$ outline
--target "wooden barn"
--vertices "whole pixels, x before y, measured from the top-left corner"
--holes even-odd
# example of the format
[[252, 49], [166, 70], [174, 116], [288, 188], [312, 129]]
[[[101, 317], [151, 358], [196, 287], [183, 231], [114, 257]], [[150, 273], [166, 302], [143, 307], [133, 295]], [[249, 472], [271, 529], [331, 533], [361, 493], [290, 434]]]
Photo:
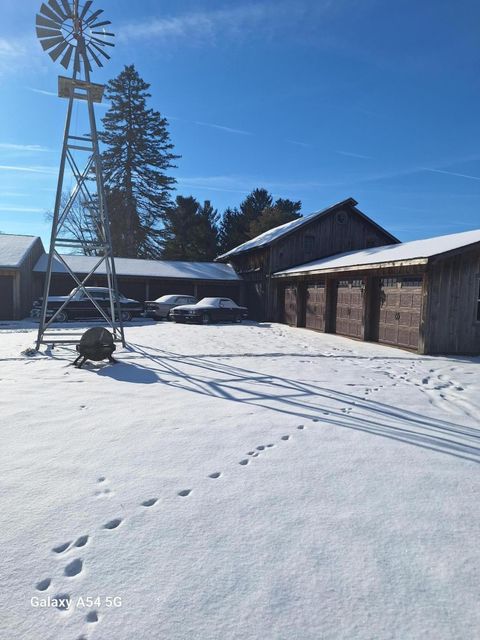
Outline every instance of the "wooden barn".
[[323, 210], [285, 224], [270, 230], [218, 257], [216, 261], [230, 263], [245, 282], [245, 301], [252, 319], [274, 321], [283, 317], [283, 300], [279, 300], [276, 287], [272, 279], [274, 273], [309, 261], [352, 250], [385, 245], [399, 242], [395, 237], [369, 218], [356, 207], [358, 203], [351, 197]]
[[480, 354], [480, 229], [467, 232], [345, 253], [314, 261], [275, 273], [273, 278], [277, 285], [277, 295], [283, 306], [283, 321], [288, 324], [414, 350], [423, 354]]
[[[198, 262], [151, 260], [123, 258], [115, 258], [115, 265], [120, 293], [142, 302], [155, 299], [165, 294], [178, 294], [193, 295], [199, 298], [210, 296], [223, 296], [231, 298], [240, 303], [242, 296], [242, 282], [231, 266], [212, 262]], [[60, 260], [55, 260], [53, 268], [50, 295], [65, 295], [76, 285]], [[80, 277], [85, 277], [92, 269], [98, 261], [97, 257], [70, 254], [62, 256], [74, 273]], [[39, 259], [33, 270], [37, 296], [43, 295], [43, 285], [47, 262], [47, 255], [43, 254]], [[86, 283], [91, 286], [107, 286], [105, 264], [101, 266]]]
[[0, 234], [0, 320], [20, 319], [29, 314], [34, 294], [31, 275], [33, 267], [40, 256], [45, 252], [40, 238], [32, 236]]

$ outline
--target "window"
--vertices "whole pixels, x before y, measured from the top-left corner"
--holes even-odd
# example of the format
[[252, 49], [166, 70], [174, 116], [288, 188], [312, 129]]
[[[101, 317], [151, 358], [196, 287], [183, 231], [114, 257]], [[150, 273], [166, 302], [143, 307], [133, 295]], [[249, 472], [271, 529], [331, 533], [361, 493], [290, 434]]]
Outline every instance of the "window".
[[307, 235], [305, 236], [304, 237], [304, 249], [306, 253], [310, 253], [314, 250], [315, 240], [315, 236], [311, 235]]
[[419, 277], [412, 276], [414, 277], [406, 277], [402, 278], [401, 285], [401, 287], [418, 287], [422, 286], [423, 280], [422, 276], [417, 276]]

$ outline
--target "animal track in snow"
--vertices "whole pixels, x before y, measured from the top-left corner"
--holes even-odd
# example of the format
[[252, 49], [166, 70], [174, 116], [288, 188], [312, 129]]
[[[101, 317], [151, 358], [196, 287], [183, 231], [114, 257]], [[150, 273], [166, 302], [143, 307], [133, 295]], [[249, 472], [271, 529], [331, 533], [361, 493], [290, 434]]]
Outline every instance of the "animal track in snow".
[[105, 524], [103, 526], [104, 529], [112, 530], [115, 529], [121, 524], [122, 520], [118, 518], [111, 520]]
[[87, 614], [85, 618], [86, 622], [91, 623], [95, 623], [99, 621], [98, 611], [92, 610]]
[[85, 536], [81, 536], [74, 542], [74, 546], [80, 548], [78, 547], [82, 547], [86, 545], [89, 539], [89, 536], [87, 535], [83, 535]]
[[249, 464], [249, 460], [248, 459], [244, 459], [240, 461], [239, 460], [239, 464], [243, 466], [245, 466]]
[[178, 495], [182, 497], [184, 497], [188, 496], [191, 492], [193, 490], [189, 489], [185, 489], [178, 492]]
[[304, 425], [298, 425], [297, 428], [299, 430], [303, 430], [305, 428]]
[[106, 481], [106, 477], [104, 476], [100, 476], [97, 480], [98, 483], [102, 483], [102, 482]]
[[215, 472], [209, 475], [209, 477], [213, 479], [217, 479], [222, 475], [221, 472]]
[[69, 609], [70, 603], [70, 598], [71, 598], [70, 594], [62, 593], [54, 596], [55, 601], [57, 602], [56, 607], [58, 609], [61, 611], [66, 611]]
[[52, 551], [58, 554], [65, 552], [70, 546], [72, 543], [70, 540], [69, 542], [63, 543], [53, 548]]
[[68, 577], [73, 577], [79, 574], [82, 570], [83, 566], [83, 562], [81, 559], [77, 558], [71, 562], [66, 566], [64, 570], [64, 574]]
[[145, 501], [140, 504], [145, 507], [150, 507], [154, 505], [158, 500], [158, 498], [150, 498], [152, 499], [145, 500]]
[[281, 437], [281, 440], [286, 441], [287, 441], [291, 438], [290, 437], [289, 435], [285, 435]]
[[47, 578], [40, 581], [36, 584], [36, 589], [39, 591], [44, 591], [48, 589], [51, 584], [51, 579]]

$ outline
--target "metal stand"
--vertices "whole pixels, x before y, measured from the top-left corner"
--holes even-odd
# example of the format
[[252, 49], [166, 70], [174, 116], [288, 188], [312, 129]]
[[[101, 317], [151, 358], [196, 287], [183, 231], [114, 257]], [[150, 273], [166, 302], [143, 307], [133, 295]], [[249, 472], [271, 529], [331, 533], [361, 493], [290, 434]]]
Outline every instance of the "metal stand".
[[[79, 342], [79, 335], [69, 332], [63, 333], [56, 331], [48, 332], [57, 315], [64, 309], [77, 292], [81, 291], [86, 295], [113, 332], [114, 340], [125, 346], [125, 340], [119, 298], [103, 179], [102, 166], [94, 110], [94, 104], [102, 101], [104, 86], [90, 82], [90, 69], [84, 39], [79, 35], [75, 52], [75, 61], [72, 78], [59, 76], [59, 97], [68, 98], [68, 104], [57, 187], [43, 298], [36, 347], [37, 352], [42, 344], [70, 344]], [[71, 276], [76, 286], [61, 307], [47, 320], [48, 297], [50, 292], [54, 260], [58, 261]], [[82, 204], [88, 208], [92, 225], [88, 238], [84, 241], [61, 237], [62, 228], [77, 197], [82, 197]], [[98, 256], [98, 260], [92, 271], [81, 280], [71, 269], [57, 249], [82, 247], [88, 255]], [[105, 311], [92, 297], [86, 288], [89, 279], [104, 264], [110, 295], [109, 313]], [[88, 113], [89, 133], [81, 136], [71, 134], [72, 114], [75, 101], [86, 103]], [[65, 171], [68, 164], [76, 183], [66, 203], [62, 202], [64, 187]], [[93, 196], [89, 189], [88, 182], [95, 182], [96, 192]], [[84, 72], [84, 78], [79, 78], [81, 67]], [[80, 153], [84, 159], [83, 165], [79, 160]], [[78, 12], [78, 6], [74, 9]]]

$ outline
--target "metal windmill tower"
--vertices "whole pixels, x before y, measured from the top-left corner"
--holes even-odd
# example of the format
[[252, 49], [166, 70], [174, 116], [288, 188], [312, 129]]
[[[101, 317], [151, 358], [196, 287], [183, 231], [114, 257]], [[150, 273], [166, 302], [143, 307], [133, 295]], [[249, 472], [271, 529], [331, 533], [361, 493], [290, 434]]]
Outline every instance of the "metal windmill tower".
[[[90, 79], [92, 65], [103, 66], [102, 62], [109, 59], [106, 48], [114, 46], [111, 40], [115, 34], [104, 30], [110, 21], [101, 19], [102, 9], [91, 11], [92, 0], [87, 0], [81, 5], [78, 0], [49, 0], [42, 5], [36, 17], [36, 32], [42, 47], [54, 61], [60, 60], [60, 64], [66, 69], [72, 69], [71, 77], [58, 76], [58, 96], [68, 100], [67, 111], [58, 179], [41, 314], [36, 346], [37, 351], [41, 344], [78, 343], [78, 334], [55, 332], [48, 333], [51, 324], [78, 291], [87, 297], [112, 329], [115, 341], [125, 344], [106, 202], [94, 109], [94, 104], [102, 101], [104, 85], [92, 83]], [[66, 302], [47, 320], [48, 296], [50, 291], [52, 270], [55, 260], [61, 263], [76, 284]], [[73, 272], [57, 249], [62, 247], [71, 249], [80, 246], [89, 254], [97, 256], [98, 260], [88, 275], [81, 279]], [[85, 229], [87, 238], [81, 241], [62, 236], [69, 213], [78, 198], [88, 211], [89, 229]], [[90, 295], [86, 287], [90, 277], [104, 265], [110, 296], [109, 312], [105, 312]], [[76, 104], [87, 106], [88, 134], [72, 135], [72, 113]], [[74, 185], [66, 202], [63, 198], [66, 169], [72, 174]], [[88, 186], [94, 182], [94, 189]]]

